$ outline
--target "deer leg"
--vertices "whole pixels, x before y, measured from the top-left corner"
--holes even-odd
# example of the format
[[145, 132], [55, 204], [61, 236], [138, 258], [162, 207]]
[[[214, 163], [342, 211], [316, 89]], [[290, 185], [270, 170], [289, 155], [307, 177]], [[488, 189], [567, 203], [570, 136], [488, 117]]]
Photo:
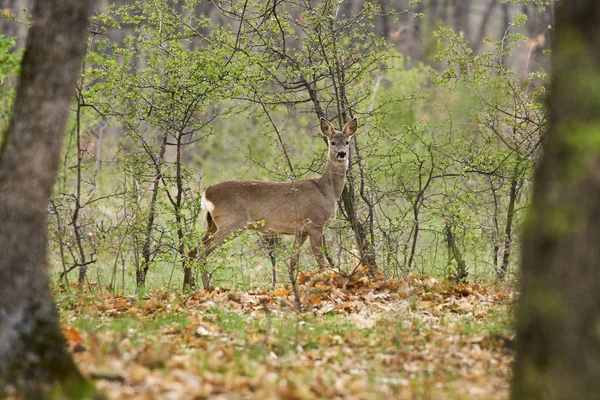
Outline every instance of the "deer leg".
[[242, 223], [240, 224], [236, 224], [228, 225], [224, 227], [219, 227], [217, 231], [212, 235], [203, 241], [204, 245], [204, 251], [203, 256], [206, 257], [210, 254], [229, 239], [233, 239], [238, 236], [243, 232], [244, 228], [244, 224]]
[[[206, 217], [207, 230], [205, 234], [202, 239], [202, 243], [205, 244], [211, 236], [212, 237], [216, 232], [217, 228], [214, 222], [211, 214], [207, 212]], [[204, 259], [203, 252], [197, 247], [190, 249], [187, 255], [189, 259], [201, 260], [204, 264]], [[183, 267], [184, 265], [184, 286], [190, 284], [191, 280], [191, 267], [185, 265], [187, 260], [184, 260]], [[208, 273], [205, 270], [202, 275], [203, 287], [207, 288], [209, 285], [210, 278]]]
[[272, 267], [272, 287], [275, 288], [276, 284], [276, 248], [279, 242], [279, 237], [275, 235], [264, 235], [263, 240], [268, 250], [268, 255], [271, 261]]
[[[209, 238], [213, 236], [217, 231], [217, 227], [210, 213], [206, 213], [206, 219], [207, 229], [201, 241], [204, 245]], [[197, 247], [196, 247], [188, 252], [188, 258], [195, 259], [200, 257], [201, 253]]]
[[299, 258], [299, 252], [301, 247], [309, 236], [306, 232], [299, 232], [295, 237], [293, 244], [293, 253], [290, 260], [290, 273], [295, 270], [296, 265], [298, 264]]
[[204, 235], [202, 239], [203, 244], [206, 240], [217, 232], [217, 227], [210, 213], [207, 213], [206, 220], [207, 226], [207, 230]]
[[[206, 258], [217, 248], [230, 238], [234, 238], [240, 235], [244, 228], [245, 222], [241, 221], [238, 221], [231, 223], [224, 224], [220, 226], [216, 225], [213, 220], [211, 225], [209, 225], [208, 229], [202, 240], [204, 248], [199, 257], [199, 259], [202, 265], [206, 265]], [[205, 289], [209, 287], [210, 283], [210, 274], [205, 270], [202, 274], [202, 278], [203, 286]]]
[[276, 262], [275, 250], [273, 249], [269, 251], [270, 255], [270, 256], [272, 264], [272, 287], [275, 288], [277, 281]]
[[293, 252], [292, 256], [290, 260], [290, 267], [289, 269], [290, 281], [293, 290], [296, 308], [299, 310], [301, 309], [301, 301], [297, 290], [296, 269], [299, 259], [299, 252], [301, 247], [306, 240], [309, 235], [305, 232], [298, 232], [295, 236], [293, 247]]
[[325, 258], [322, 251], [323, 245], [323, 229], [320, 227], [312, 226], [309, 232], [310, 241], [311, 247], [317, 262], [319, 266], [319, 272], [323, 272], [327, 265]]

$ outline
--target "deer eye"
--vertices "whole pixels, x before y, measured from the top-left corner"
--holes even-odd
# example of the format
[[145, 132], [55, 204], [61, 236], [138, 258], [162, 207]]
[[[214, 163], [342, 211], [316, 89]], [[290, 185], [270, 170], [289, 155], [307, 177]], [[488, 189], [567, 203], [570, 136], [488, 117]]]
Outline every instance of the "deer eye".
[[346, 141], [345, 144], [348, 145], [349, 143], [349, 141]]
[[331, 145], [335, 145], [336, 143], [332, 141], [331, 144]]

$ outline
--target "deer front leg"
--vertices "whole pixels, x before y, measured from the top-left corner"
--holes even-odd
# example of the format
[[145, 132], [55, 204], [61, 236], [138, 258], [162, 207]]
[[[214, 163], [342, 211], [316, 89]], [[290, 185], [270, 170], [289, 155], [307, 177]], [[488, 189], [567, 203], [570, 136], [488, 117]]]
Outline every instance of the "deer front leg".
[[275, 288], [277, 282], [276, 277], [276, 261], [277, 255], [276, 248], [279, 243], [279, 236], [270, 234], [266, 234], [262, 236], [262, 240], [268, 252], [268, 255], [272, 265], [272, 287]]
[[301, 247], [309, 236], [306, 232], [300, 232], [294, 237], [293, 248], [293, 252], [290, 261], [290, 275], [294, 271], [299, 260], [299, 252]]
[[298, 263], [299, 259], [299, 252], [301, 247], [306, 240], [309, 235], [305, 232], [298, 232], [295, 236], [293, 247], [293, 252], [292, 256], [290, 260], [290, 267], [289, 269], [290, 281], [293, 290], [296, 308], [299, 310], [301, 309], [301, 301], [298, 292], [296, 282], [297, 284], [296, 275], [296, 267]]
[[310, 241], [312, 250], [315, 256], [317, 263], [319, 266], [319, 272], [323, 272], [327, 265], [325, 258], [322, 251], [323, 247], [323, 231], [322, 227], [313, 226], [309, 233]]

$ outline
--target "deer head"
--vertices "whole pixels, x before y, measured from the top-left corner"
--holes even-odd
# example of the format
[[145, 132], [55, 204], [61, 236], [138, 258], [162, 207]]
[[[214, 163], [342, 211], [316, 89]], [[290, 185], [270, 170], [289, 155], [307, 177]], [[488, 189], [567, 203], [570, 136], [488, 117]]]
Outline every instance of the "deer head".
[[357, 129], [357, 119], [355, 118], [345, 124], [341, 131], [336, 130], [330, 122], [324, 118], [320, 118], [320, 124], [322, 133], [327, 137], [328, 143], [328, 161], [334, 164], [344, 163], [347, 167], [350, 149], [349, 145], [351, 137], [353, 136]]

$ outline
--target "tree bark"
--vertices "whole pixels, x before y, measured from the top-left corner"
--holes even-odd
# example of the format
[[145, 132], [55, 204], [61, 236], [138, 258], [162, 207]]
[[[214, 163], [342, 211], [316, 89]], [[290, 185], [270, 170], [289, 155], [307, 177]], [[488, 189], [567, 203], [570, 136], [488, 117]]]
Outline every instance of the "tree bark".
[[471, 40], [469, 17], [471, 2], [471, 0], [455, 0], [454, 5], [454, 25], [455, 31], [467, 40]]
[[482, 19], [479, 25], [477, 36], [473, 39], [472, 46], [474, 53], [478, 53], [481, 46], [485, 37], [489, 22], [492, 15], [499, 1], [500, 0], [490, 0], [483, 15]]
[[445, 233], [449, 251], [451, 256], [455, 259], [457, 264], [456, 269], [452, 278], [455, 284], [457, 284], [466, 279], [468, 275], [468, 270], [457, 243], [456, 238], [453, 232], [451, 223], [447, 221], [445, 225]]
[[600, 104], [600, 29], [600, 3], [596, 0], [573, 0], [557, 4], [555, 39], [553, 44], [552, 85], [549, 101], [550, 125], [544, 153], [536, 171], [532, 207], [525, 225], [522, 261], [522, 292], [517, 318], [517, 353], [514, 371], [512, 399], [597, 399], [600, 388], [600, 217], [600, 120], [598, 112]]
[[93, 394], [93, 388], [84, 379], [74, 364], [66, 347], [49, 287], [46, 260], [46, 221], [48, 204], [55, 179], [75, 83], [85, 51], [87, 28], [87, 1], [75, 0], [37, 0], [33, 9], [34, 20], [28, 36], [12, 117], [0, 151], [0, 269], [0, 397], [4, 397], [7, 384], [13, 386], [19, 395], [26, 398], [81, 398]]
[[[144, 287], [151, 260], [152, 250], [152, 243], [154, 227], [154, 222], [156, 215], [156, 209], [158, 201], [158, 194], [162, 177], [162, 169], [168, 138], [168, 133], [164, 132], [162, 137], [158, 156], [156, 159], [155, 164], [156, 174], [154, 178], [150, 203], [146, 225], [146, 229], [142, 254], [143, 259], [142, 264], [136, 271], [136, 282], [138, 289]], [[151, 148], [149, 146], [148, 148], [149, 153]]]
[[355, 196], [354, 187], [351, 181], [350, 182], [351, 177], [348, 177], [348, 181], [344, 187], [341, 197], [341, 203], [344, 208], [344, 212], [347, 217], [355, 237], [360, 256], [360, 264], [368, 266], [370, 272], [373, 273], [377, 268], [376, 260], [372, 245], [369, 241], [364, 227], [359, 220], [355, 205]]
[[504, 235], [504, 251], [502, 259], [502, 263], [499, 269], [496, 269], [496, 275], [499, 280], [503, 280], [508, 272], [508, 266], [510, 258], [512, 245], [512, 238], [513, 224], [515, 213], [516, 200], [519, 192], [521, 175], [520, 165], [520, 161], [518, 161], [514, 168], [513, 174], [511, 178], [511, 185], [509, 195], [509, 200], [507, 212], [507, 216]]

